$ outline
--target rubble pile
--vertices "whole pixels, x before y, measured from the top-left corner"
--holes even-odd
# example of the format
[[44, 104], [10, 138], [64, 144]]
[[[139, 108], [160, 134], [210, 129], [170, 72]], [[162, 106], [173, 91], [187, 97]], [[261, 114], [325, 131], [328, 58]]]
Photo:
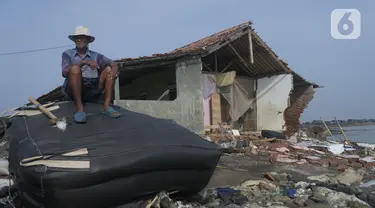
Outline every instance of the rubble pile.
[[225, 207], [230, 208], [268, 208], [299, 207], [342, 208], [346, 207], [351, 208], [361, 208], [375, 206], [375, 196], [374, 191], [375, 187], [368, 189], [346, 185], [337, 181], [348, 182], [358, 182], [352, 172], [344, 173], [332, 178], [319, 176], [311, 177], [311, 180], [305, 181], [294, 181], [290, 174], [282, 173], [266, 173], [264, 180], [249, 180], [242, 183], [241, 185], [233, 187], [224, 187], [207, 189], [203, 191], [198, 195], [188, 200], [180, 201], [177, 199], [174, 201], [165, 194], [159, 195], [162, 198], [168, 198], [168, 203], [162, 203], [163, 199], [161, 199], [156, 207], [165, 208], [196, 208], [200, 207], [211, 208]]
[[[261, 133], [237, 133], [232, 130], [228, 130], [220, 134], [216, 133], [206, 135], [206, 139], [216, 143], [221, 146], [226, 153], [238, 153], [236, 155], [255, 155], [258, 157], [268, 158], [268, 161], [276, 167], [289, 167], [303, 171], [312, 168], [322, 168], [326, 170], [325, 174], [308, 176], [305, 180], [294, 181], [289, 174], [266, 173], [264, 180], [254, 180], [246, 181], [239, 186], [226, 188], [237, 197], [229, 203], [221, 197], [220, 193], [221, 189], [212, 189], [206, 193], [216, 193], [216, 198], [209, 203], [201, 204], [198, 206], [189, 203], [189, 207], [375, 207], [375, 145], [369, 144], [355, 143], [348, 141], [323, 141], [308, 137], [300, 132], [294, 136], [282, 139], [275, 137], [276, 138], [263, 137]], [[241, 203], [237, 201], [240, 195], [246, 198], [246, 203], [241, 197]], [[246, 171], [253, 172], [248, 167]], [[215, 206], [211, 205], [216, 202]]]
[[[210, 141], [214, 142], [221, 146], [226, 153], [248, 153], [258, 155], [268, 156], [271, 163], [277, 165], [292, 165], [297, 166], [314, 165], [333, 168], [341, 172], [345, 171], [349, 167], [357, 169], [363, 167], [371, 169], [375, 166], [375, 145], [350, 143], [344, 142], [323, 141], [306, 137], [300, 137], [293, 136], [287, 139], [269, 138], [263, 138], [260, 133], [238, 133], [231, 133], [236, 130], [232, 130], [222, 134], [214, 133], [206, 136], [205, 138]], [[297, 135], [301, 135], [301, 131], [295, 134]]]

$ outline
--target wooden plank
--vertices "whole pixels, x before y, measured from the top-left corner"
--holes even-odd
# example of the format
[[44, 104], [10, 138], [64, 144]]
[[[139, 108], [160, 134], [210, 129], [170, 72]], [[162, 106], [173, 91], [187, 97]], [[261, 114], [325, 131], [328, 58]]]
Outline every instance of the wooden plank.
[[215, 125], [222, 122], [221, 107], [221, 97], [219, 93], [216, 92], [211, 95], [211, 99], [212, 105], [211, 103], [212, 117], [212, 124]]
[[233, 63], [233, 60], [232, 60], [219, 72], [221, 73], [225, 72]]
[[250, 30], [248, 35], [249, 37], [249, 43], [250, 57], [250, 63], [253, 64], [254, 62], [253, 50], [252, 35], [252, 31]]

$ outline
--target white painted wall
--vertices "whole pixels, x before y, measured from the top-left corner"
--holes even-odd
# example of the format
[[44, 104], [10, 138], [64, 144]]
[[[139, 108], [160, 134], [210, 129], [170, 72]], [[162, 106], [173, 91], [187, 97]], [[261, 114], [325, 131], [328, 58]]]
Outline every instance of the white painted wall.
[[258, 84], [257, 93], [257, 130], [267, 130], [282, 131], [285, 123], [284, 118], [284, 111], [289, 105], [289, 96], [293, 87], [293, 80], [291, 74], [283, 74], [270, 77], [262, 78], [257, 80]]

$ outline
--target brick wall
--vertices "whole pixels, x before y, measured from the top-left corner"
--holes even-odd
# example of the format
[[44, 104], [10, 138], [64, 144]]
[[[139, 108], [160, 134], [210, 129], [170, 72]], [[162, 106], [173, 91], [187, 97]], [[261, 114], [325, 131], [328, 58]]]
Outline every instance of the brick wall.
[[285, 135], [290, 136], [297, 132], [300, 126], [300, 117], [303, 112], [308, 105], [308, 103], [312, 100], [315, 93], [315, 91], [311, 85], [309, 86], [301, 86], [295, 87], [293, 91], [290, 96], [290, 105], [284, 112], [284, 118], [285, 122], [286, 130], [284, 133]]

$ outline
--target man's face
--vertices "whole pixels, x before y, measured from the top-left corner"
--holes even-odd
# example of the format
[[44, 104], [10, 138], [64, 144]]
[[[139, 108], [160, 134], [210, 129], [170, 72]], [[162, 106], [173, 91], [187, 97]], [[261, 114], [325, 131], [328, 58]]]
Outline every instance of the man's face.
[[90, 39], [88, 38], [90, 37], [84, 36], [76, 36], [74, 40], [75, 43], [77, 48], [78, 48], [82, 49], [87, 47]]

